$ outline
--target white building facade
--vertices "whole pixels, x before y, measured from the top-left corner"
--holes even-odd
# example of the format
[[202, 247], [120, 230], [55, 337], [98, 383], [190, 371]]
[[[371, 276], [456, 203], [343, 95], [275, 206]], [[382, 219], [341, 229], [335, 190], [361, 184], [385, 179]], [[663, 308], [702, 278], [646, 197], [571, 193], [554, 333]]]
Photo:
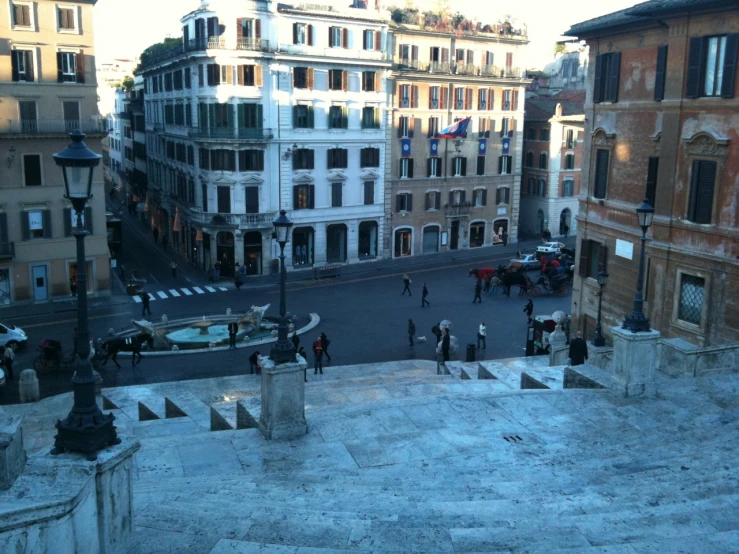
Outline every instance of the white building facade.
[[391, 65], [386, 54], [387, 24], [373, 11], [352, 8], [341, 12], [326, 8], [307, 10], [269, 2], [214, 0], [182, 18], [183, 46], [142, 62], [145, 85], [149, 202], [149, 218], [174, 247], [204, 270], [219, 261], [222, 275], [230, 276], [239, 262], [246, 264], [248, 275], [276, 271], [278, 247], [272, 237], [272, 222], [283, 208], [295, 224], [285, 257], [288, 271], [336, 263], [356, 263], [377, 258], [383, 232], [384, 188], [382, 165], [385, 156], [384, 117], [386, 106], [386, 74]]

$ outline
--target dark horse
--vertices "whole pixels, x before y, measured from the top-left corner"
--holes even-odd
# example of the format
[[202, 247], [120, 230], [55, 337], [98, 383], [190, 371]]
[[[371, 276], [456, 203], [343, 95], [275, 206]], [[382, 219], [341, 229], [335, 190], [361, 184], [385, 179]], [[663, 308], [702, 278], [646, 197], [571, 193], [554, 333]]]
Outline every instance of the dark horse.
[[519, 286], [520, 290], [519, 295], [523, 295], [530, 287], [530, 282], [523, 267], [517, 269], [513, 269], [509, 266], [501, 266], [496, 271], [505, 290], [506, 296], [510, 297], [510, 290], [512, 286]]
[[[106, 353], [104, 357], [102, 365], [106, 364], [110, 357], [119, 370], [121, 368], [116, 359], [119, 352], [132, 352], [132, 367], [141, 361], [141, 347], [145, 341], [150, 349], [153, 344], [153, 338], [149, 335], [145, 333], [141, 333], [130, 337], [123, 337], [111, 339], [103, 343], [103, 348]], [[135, 360], [138, 355], [138, 362]]]

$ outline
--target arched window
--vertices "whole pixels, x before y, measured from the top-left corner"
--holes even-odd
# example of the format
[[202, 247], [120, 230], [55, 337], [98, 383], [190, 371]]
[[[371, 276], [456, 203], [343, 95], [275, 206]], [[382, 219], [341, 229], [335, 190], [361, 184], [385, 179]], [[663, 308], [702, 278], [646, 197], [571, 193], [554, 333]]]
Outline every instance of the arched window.
[[533, 167], [534, 165], [534, 161], [533, 163], [534, 155], [531, 151], [526, 154], [526, 166], [529, 167]]
[[542, 152], [540, 153], [539, 162], [539, 168], [542, 169], [547, 169], [548, 164], [547, 163], [548, 161], [546, 152]]
[[575, 158], [574, 153], [568, 153], [565, 156], [564, 170], [570, 170], [574, 169], [575, 162]]
[[538, 180], [538, 195], [544, 197], [546, 196], [546, 180], [542, 178]]

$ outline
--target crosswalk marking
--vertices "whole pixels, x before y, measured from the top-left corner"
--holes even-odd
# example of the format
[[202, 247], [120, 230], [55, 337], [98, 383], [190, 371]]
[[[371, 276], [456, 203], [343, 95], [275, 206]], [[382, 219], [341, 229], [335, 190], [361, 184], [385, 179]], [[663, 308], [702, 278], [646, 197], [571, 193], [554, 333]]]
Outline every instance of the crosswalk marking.
[[181, 288], [180, 290], [187, 296], [191, 296], [193, 293], [186, 288]]
[[212, 293], [216, 292], [216, 291], [213, 287], [207, 286], [205, 286], [205, 289]]
[[178, 298], [183, 296], [187, 297], [189, 296], [206, 294], [206, 292], [215, 293], [221, 291], [228, 291], [228, 288], [220, 286], [215, 287], [204, 285], [202, 287], [198, 286], [193, 286], [189, 288], [183, 287], [179, 289], [158, 290], [153, 292], [142, 292], [132, 296], [133, 301], [138, 304], [142, 303], [142, 295], [147, 294], [150, 301], [153, 301], [161, 299]]
[[195, 286], [193, 287], [192, 287], [194, 291], [198, 293], [199, 294], [203, 294], [206, 292], [201, 289], [201, 288]]
[[156, 300], [156, 298], [153, 294], [149, 293], [148, 292], [149, 299], [152, 301]]
[[179, 292], [175, 289], [170, 289], [169, 292], [172, 296], [176, 297], [180, 297], [181, 296]]
[[168, 298], [167, 294], [165, 292], [161, 291], [157, 291], [157, 295], [158, 294], [160, 298], [164, 299]]
[[224, 287], [220, 287], [218, 288], [222, 291], [227, 291], [228, 289]]
[[142, 301], [141, 298], [137, 295], [136, 294], [133, 298], [134, 302], [139, 303], [143, 302]]

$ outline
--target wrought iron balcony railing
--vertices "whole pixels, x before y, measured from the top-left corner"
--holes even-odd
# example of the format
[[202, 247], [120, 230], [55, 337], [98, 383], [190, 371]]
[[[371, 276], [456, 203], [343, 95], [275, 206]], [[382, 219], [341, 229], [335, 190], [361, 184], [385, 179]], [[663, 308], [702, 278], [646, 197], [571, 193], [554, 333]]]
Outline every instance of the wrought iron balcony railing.
[[59, 120], [38, 119], [34, 120], [0, 120], [0, 134], [20, 134], [43, 135], [66, 134], [78, 129], [85, 133], [101, 133], [107, 131], [106, 120], [102, 119], [88, 120], [83, 121], [77, 120]]

